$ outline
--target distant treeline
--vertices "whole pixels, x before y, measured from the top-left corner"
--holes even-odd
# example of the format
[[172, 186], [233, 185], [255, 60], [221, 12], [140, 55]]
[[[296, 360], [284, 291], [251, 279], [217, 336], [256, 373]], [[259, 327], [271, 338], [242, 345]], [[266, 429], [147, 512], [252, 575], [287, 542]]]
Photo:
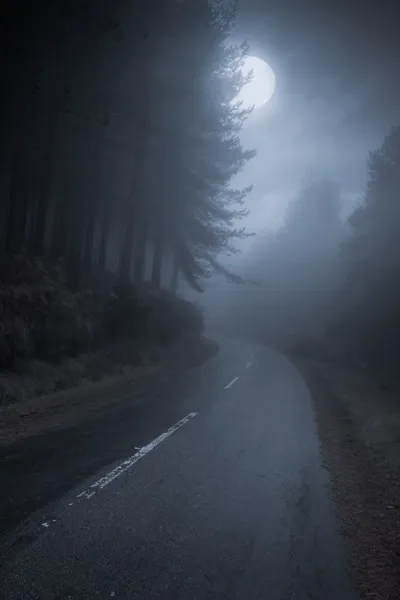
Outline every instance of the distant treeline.
[[368, 161], [368, 182], [365, 192], [360, 194], [359, 204], [347, 221], [340, 216], [342, 203], [339, 185], [319, 177], [306, 181], [294, 201], [289, 204], [283, 226], [266, 240], [260, 239], [255, 246], [248, 264], [248, 273], [259, 281], [256, 287], [240, 288], [230, 311], [242, 332], [264, 341], [326, 353], [331, 356], [351, 357], [364, 362], [396, 364], [400, 351], [400, 201], [400, 126], [389, 131], [381, 147], [371, 152]]
[[339, 314], [332, 323], [332, 334], [336, 323], [337, 333], [342, 343], [349, 344], [357, 352], [370, 356], [375, 359], [389, 360], [400, 355], [400, 279], [400, 127], [394, 127], [388, 134], [380, 147], [370, 153], [368, 164], [368, 181], [367, 188], [357, 208], [349, 218], [350, 231], [340, 249], [340, 263], [343, 275], [342, 285], [343, 293]]

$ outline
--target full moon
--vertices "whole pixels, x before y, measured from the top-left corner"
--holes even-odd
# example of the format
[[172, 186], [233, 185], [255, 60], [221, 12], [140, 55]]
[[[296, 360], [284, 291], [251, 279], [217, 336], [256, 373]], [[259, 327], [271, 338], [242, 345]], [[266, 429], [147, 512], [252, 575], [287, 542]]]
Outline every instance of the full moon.
[[252, 71], [253, 73], [251, 81], [245, 85], [243, 87], [235, 100], [243, 102], [243, 107], [248, 108], [252, 106], [259, 108], [266, 104], [272, 97], [275, 91], [275, 75], [272, 69], [266, 62], [259, 58], [254, 56], [248, 56], [245, 60], [242, 70], [243, 75], [247, 75]]

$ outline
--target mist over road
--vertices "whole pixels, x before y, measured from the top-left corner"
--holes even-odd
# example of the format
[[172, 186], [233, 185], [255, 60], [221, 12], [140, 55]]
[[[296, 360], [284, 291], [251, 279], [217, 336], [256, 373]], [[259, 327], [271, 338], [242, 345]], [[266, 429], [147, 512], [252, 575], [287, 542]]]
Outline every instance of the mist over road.
[[[286, 600], [290, 598], [303, 599], [346, 600], [352, 598], [346, 573], [346, 556], [330, 506], [328, 476], [322, 465], [311, 397], [304, 380], [287, 359], [270, 350], [222, 337], [219, 354], [200, 368], [192, 371], [141, 406], [124, 413], [119, 430], [119, 443], [125, 454], [68, 491], [62, 498], [38, 511], [16, 534], [10, 534], [10, 551], [0, 572], [1, 582], [0, 599], [161, 598], [165, 599], [220, 598]], [[94, 450], [102, 430], [93, 428], [91, 434]], [[76, 466], [90, 450], [86, 448], [75, 458]], [[104, 436], [103, 445], [111, 441]], [[111, 429], [116, 418], [110, 420]]]

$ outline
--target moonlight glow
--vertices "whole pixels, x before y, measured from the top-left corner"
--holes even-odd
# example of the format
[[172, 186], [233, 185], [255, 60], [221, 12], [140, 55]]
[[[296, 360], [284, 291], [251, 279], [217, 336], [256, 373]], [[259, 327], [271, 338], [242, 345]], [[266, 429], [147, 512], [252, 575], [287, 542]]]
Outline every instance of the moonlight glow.
[[248, 75], [253, 70], [253, 75], [251, 81], [242, 88], [236, 100], [243, 101], [243, 107], [248, 108], [254, 105], [256, 109], [259, 108], [268, 102], [273, 96], [275, 89], [275, 75], [271, 67], [264, 61], [258, 57], [250, 56], [245, 61], [242, 71], [244, 75]]

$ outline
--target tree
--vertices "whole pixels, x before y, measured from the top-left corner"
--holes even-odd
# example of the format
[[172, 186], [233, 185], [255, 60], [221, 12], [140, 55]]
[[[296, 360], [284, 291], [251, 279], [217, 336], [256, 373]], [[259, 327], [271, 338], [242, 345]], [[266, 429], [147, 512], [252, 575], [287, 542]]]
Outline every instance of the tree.
[[372, 353], [399, 352], [400, 348], [397, 332], [400, 321], [400, 287], [398, 281], [398, 274], [400, 267], [400, 257], [398, 237], [400, 229], [400, 207], [399, 203], [400, 185], [400, 126], [391, 130], [380, 147], [369, 154], [368, 166], [369, 179], [363, 201], [352, 214], [349, 220], [351, 229], [349, 238], [343, 246], [342, 257], [345, 280], [347, 337], [360, 351]]
[[187, 3], [179, 18], [187, 45], [187, 52], [183, 55], [178, 48], [168, 55], [173, 64], [164, 65], [164, 73], [175, 73], [175, 87], [168, 78], [168, 93], [165, 99], [165, 124], [161, 132], [162, 146], [169, 140], [170, 155], [164, 157], [164, 166], [160, 180], [161, 187], [168, 190], [168, 211], [162, 211], [165, 231], [164, 242], [180, 260], [180, 269], [191, 286], [200, 289], [199, 280], [210, 275], [217, 264], [217, 257], [221, 251], [232, 252], [234, 239], [246, 235], [245, 231], [234, 226], [235, 221], [246, 214], [242, 204], [252, 187], [241, 190], [230, 190], [230, 181], [254, 155], [253, 150], [244, 150], [237, 135], [250, 111], [242, 109], [234, 100], [240, 88], [246, 81], [241, 72], [241, 67], [248, 50], [246, 43], [239, 46], [226, 45], [226, 41], [234, 22], [236, 6], [214, 9], [208, 2]]
[[[132, 276], [139, 285], [143, 281], [148, 247], [152, 247], [152, 279], [155, 286], [161, 285], [164, 258], [169, 252], [173, 255], [175, 283], [180, 272], [193, 287], [201, 289], [201, 280], [215, 269], [225, 272], [218, 259], [222, 252], [233, 253], [235, 239], [246, 235], [244, 229], [236, 227], [236, 221], [246, 214], [243, 203], [250, 189], [230, 190], [230, 180], [255, 153], [241, 147], [238, 133], [249, 112], [233, 102], [244, 80], [240, 68], [247, 51], [247, 45], [231, 46], [226, 42], [235, 20], [236, 4], [210, 3], [206, 0], [179, 2], [172, 0], [150, 0], [133, 3], [118, 2], [112, 7], [90, 0], [84, 4], [57, 2], [41, 10], [40, 16], [29, 25], [20, 51], [9, 59], [7, 72], [11, 83], [13, 72], [31, 72], [21, 83], [24, 98], [13, 122], [14, 129], [18, 124], [18, 135], [8, 135], [18, 141], [13, 151], [6, 231], [6, 245], [9, 252], [17, 252], [28, 245], [36, 254], [66, 259], [72, 284], [76, 285], [94, 265], [104, 268], [111, 266], [125, 281]], [[14, 10], [16, 32], [22, 24]], [[111, 166], [117, 155], [120, 159], [118, 169]], [[10, 44], [14, 36], [8, 31], [7, 39]]]

